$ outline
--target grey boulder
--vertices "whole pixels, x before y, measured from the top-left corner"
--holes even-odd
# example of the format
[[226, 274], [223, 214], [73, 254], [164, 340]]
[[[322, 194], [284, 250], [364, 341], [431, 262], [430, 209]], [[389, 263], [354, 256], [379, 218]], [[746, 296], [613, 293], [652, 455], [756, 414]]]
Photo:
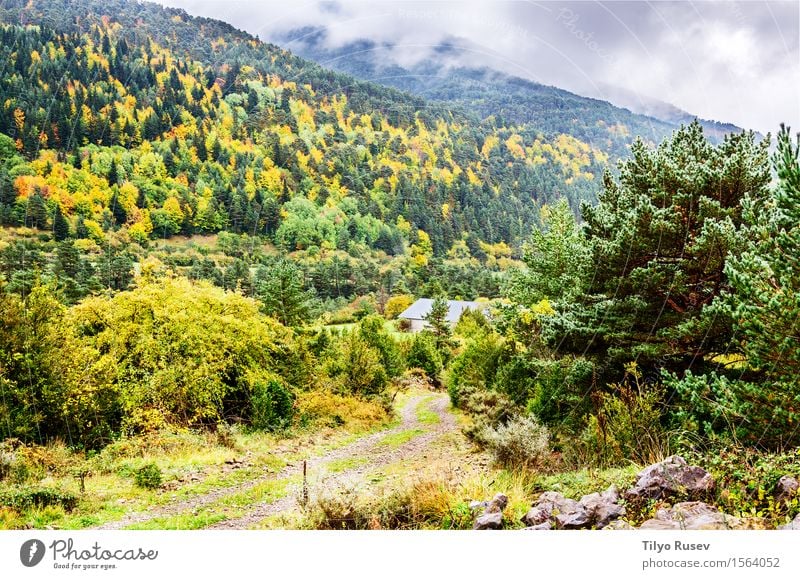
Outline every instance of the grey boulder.
[[654, 499], [660, 499], [665, 497], [684, 494], [689, 497], [700, 498], [714, 489], [714, 479], [707, 471], [697, 466], [690, 466], [684, 458], [675, 455], [669, 457], [663, 461], [647, 467], [637, 474], [635, 485], [627, 491], [626, 498], [631, 499], [645, 498]]
[[498, 493], [487, 505], [483, 513], [475, 520], [474, 527], [475, 530], [494, 530], [503, 528], [503, 511], [508, 503], [508, 499], [506, 495]]

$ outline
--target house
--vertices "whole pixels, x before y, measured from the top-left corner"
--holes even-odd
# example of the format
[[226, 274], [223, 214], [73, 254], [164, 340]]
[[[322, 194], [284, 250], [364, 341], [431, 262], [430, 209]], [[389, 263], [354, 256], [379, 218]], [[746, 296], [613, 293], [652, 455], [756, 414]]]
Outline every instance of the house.
[[[431, 311], [434, 299], [422, 298], [416, 301], [404, 311], [398, 315], [398, 319], [404, 319], [409, 321], [409, 330], [413, 332], [417, 332], [429, 326], [425, 318]], [[458, 321], [463, 312], [467, 309], [479, 310], [485, 314], [490, 304], [480, 302], [470, 301], [447, 300], [448, 312], [446, 319], [453, 327]]]

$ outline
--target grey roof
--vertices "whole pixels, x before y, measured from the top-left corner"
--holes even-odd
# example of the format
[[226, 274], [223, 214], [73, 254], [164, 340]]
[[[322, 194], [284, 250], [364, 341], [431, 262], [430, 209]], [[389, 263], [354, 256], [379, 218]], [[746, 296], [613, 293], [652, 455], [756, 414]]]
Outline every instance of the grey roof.
[[[448, 308], [447, 321], [454, 324], [458, 321], [464, 310], [471, 309], [482, 311], [488, 308], [488, 304], [480, 302], [448, 300]], [[398, 317], [408, 319], [423, 320], [430, 311], [434, 300], [426, 298], [420, 298], [400, 314]]]

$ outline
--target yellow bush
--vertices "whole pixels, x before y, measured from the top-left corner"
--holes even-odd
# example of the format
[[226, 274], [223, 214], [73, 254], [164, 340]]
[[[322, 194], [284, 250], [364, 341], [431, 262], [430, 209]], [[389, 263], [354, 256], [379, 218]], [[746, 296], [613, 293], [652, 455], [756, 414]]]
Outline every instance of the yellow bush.
[[413, 303], [413, 296], [406, 294], [393, 296], [387, 300], [384, 310], [385, 317], [390, 320], [395, 318]]
[[323, 388], [315, 390], [299, 393], [296, 404], [300, 418], [320, 426], [341, 427], [354, 431], [365, 430], [388, 419], [385, 409], [378, 403], [351, 396], [342, 396]]

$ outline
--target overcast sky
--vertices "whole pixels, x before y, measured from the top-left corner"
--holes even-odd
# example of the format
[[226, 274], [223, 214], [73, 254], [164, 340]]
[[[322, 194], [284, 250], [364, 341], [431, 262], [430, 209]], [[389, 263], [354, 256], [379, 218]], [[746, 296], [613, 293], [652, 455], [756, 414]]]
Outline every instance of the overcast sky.
[[430, 56], [433, 48], [445, 41], [454, 41], [458, 49], [449, 55], [452, 64], [485, 65], [536, 81], [593, 96], [601, 96], [614, 86], [668, 102], [700, 117], [727, 122], [774, 134], [782, 121], [800, 131], [800, 1], [779, 2], [595, 2], [473, 1], [425, 2], [405, 0], [340, 1], [300, 0], [160, 0], [162, 4], [183, 8], [191, 14], [218, 18], [270, 42], [292, 30], [307, 26], [325, 26], [329, 45], [336, 48], [362, 38], [394, 45], [389, 57], [406, 67]]

